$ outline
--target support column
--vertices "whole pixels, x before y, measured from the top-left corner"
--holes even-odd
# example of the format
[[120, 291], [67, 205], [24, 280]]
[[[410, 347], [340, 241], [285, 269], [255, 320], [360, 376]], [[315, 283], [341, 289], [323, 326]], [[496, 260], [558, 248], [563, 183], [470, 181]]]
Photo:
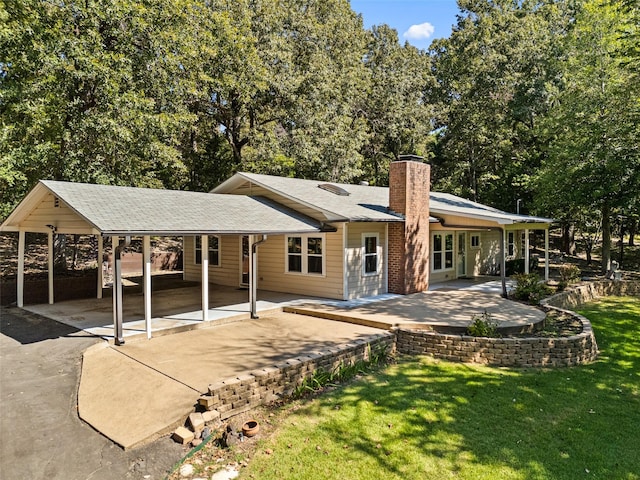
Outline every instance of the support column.
[[97, 298], [99, 299], [103, 298], [103, 294], [104, 274], [103, 270], [104, 262], [103, 263], [104, 251], [103, 239], [102, 235], [97, 235], [98, 250], [97, 255], [98, 274], [97, 277]]
[[201, 271], [202, 293], [202, 321], [208, 321], [209, 299], [209, 286], [208, 282], [209, 264], [208, 252], [209, 254], [208, 243], [208, 235], [201, 235], [201, 265], [202, 273]]
[[525, 274], [529, 274], [530, 273], [530, 269], [529, 265], [530, 261], [530, 253], [529, 248], [530, 250], [529, 239], [529, 229], [525, 229]]
[[53, 231], [49, 231], [47, 235], [48, 243], [47, 253], [48, 255], [48, 304], [54, 304], [54, 236]]
[[21, 308], [24, 306], [24, 277], [25, 243], [25, 231], [20, 230], [18, 240], [18, 259], [17, 282], [17, 306]]
[[147, 338], [151, 339], [152, 326], [151, 325], [151, 317], [152, 313], [151, 308], [151, 297], [152, 293], [151, 284], [151, 266], [150, 243], [150, 236], [143, 236], [143, 291], [145, 318], [145, 322]]
[[348, 280], [349, 266], [349, 260], [348, 237], [348, 225], [350, 225], [346, 222], [342, 224], [343, 232], [342, 238], [343, 256], [343, 294], [342, 296], [343, 300], [348, 300], [349, 292]]
[[258, 241], [254, 241], [256, 237], [253, 235], [249, 235], [250, 252], [249, 273], [249, 292], [250, 314], [252, 319], [256, 319], [259, 318], [257, 314], [257, 278], [258, 280], [257, 271], [257, 247], [262, 243], [266, 241], [267, 237], [266, 235], [262, 235], [262, 239]]
[[500, 249], [501, 265], [500, 270], [501, 274], [502, 294], [502, 298], [507, 298], [506, 279], [506, 268], [505, 249], [505, 245], [506, 239], [505, 230], [502, 228], [500, 228], [501, 241], [500, 244], [501, 248]]
[[549, 280], [549, 230], [548, 225], [545, 231], [545, 281], [548, 282]]
[[111, 259], [112, 276], [111, 280], [112, 300], [112, 311], [114, 323], [115, 326], [117, 319], [116, 315], [117, 307], [116, 296], [115, 273], [115, 267], [116, 249], [119, 242], [119, 239], [116, 235], [111, 238]]
[[117, 236], [113, 238], [113, 288], [114, 310], [114, 343], [119, 346], [124, 344], [123, 329], [123, 303], [122, 280], [121, 276], [122, 272], [121, 255], [121, 250], [130, 243], [130, 237], [127, 236], [121, 245]]

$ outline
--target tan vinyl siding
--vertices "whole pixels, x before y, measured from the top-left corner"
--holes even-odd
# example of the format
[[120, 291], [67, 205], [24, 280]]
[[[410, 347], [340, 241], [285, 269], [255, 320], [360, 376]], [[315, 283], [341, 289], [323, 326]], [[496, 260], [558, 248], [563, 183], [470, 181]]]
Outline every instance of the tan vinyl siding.
[[[349, 223], [347, 226], [347, 244], [346, 251], [348, 272], [347, 273], [347, 282], [348, 286], [347, 299], [378, 295], [386, 292], [386, 284], [387, 266], [385, 261], [386, 229], [384, 223], [374, 223]], [[374, 275], [364, 275], [363, 270], [363, 233], [378, 234], [378, 262], [380, 269], [378, 273]]]
[[474, 269], [474, 275], [494, 275], [498, 273], [501, 264], [500, 253], [500, 240], [501, 236], [499, 231], [480, 232], [480, 249], [471, 251], [476, 253], [477, 260]]
[[[229, 286], [239, 286], [240, 282], [240, 265], [239, 261], [240, 251], [240, 236], [220, 236], [220, 250], [221, 266], [209, 266], [209, 282]], [[200, 281], [201, 277], [201, 265], [195, 263], [195, 246], [194, 236], [184, 237], [184, 252], [183, 256], [184, 270], [184, 280]]]
[[27, 231], [36, 231], [45, 232], [49, 230], [46, 225], [54, 225], [58, 233], [80, 234], [82, 233], [87, 234], [94, 233], [91, 225], [78, 215], [63, 202], [59, 200], [58, 207], [55, 206], [55, 196], [49, 192], [45, 197], [43, 201], [38, 204], [26, 219], [19, 227]]
[[325, 275], [318, 275], [291, 273], [286, 273], [286, 239], [286, 235], [269, 236], [266, 242], [260, 245], [258, 249], [258, 288], [267, 290], [338, 299], [343, 299], [343, 261], [342, 238], [342, 225], [337, 225], [337, 232], [324, 233], [325, 242], [323, 246], [325, 258]]
[[[291, 273], [286, 273], [285, 252], [285, 235], [279, 235], [269, 236], [265, 242], [258, 246], [258, 289], [312, 296], [343, 299], [343, 284], [342, 229], [340, 225], [337, 232], [324, 234], [325, 268], [325, 275], [314, 275]], [[241, 276], [240, 251], [241, 245], [239, 236], [221, 236], [221, 267], [209, 267], [209, 282], [222, 285], [235, 286], [240, 285]], [[195, 263], [194, 241], [192, 237], [185, 237], [184, 248], [184, 278], [188, 280], [199, 281], [201, 277], [201, 266]]]

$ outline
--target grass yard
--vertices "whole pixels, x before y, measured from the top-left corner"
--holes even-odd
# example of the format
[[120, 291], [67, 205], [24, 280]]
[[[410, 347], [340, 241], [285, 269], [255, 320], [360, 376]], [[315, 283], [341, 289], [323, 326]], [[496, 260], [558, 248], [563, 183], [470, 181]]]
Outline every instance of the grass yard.
[[406, 358], [378, 373], [322, 396], [285, 409], [274, 417], [276, 432], [261, 443], [255, 456], [241, 474], [241, 478], [272, 479], [513, 479], [640, 479], [640, 298], [607, 298], [583, 307], [580, 312], [592, 320], [601, 353], [597, 363], [581, 367], [541, 370], [504, 369], [453, 363], [425, 358]]

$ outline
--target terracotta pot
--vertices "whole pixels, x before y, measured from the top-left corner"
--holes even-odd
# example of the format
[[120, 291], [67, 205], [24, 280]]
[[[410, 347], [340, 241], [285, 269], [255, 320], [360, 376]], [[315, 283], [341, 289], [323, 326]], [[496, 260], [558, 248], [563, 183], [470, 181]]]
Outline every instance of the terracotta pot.
[[242, 430], [244, 436], [248, 437], [252, 437], [256, 435], [259, 431], [259, 425], [257, 421], [253, 420], [249, 420], [243, 425]]

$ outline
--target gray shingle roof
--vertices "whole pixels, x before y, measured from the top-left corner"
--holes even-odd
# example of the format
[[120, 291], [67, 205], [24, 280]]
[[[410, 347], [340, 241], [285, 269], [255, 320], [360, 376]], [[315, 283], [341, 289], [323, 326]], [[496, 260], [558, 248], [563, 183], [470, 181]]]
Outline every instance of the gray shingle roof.
[[295, 233], [318, 232], [320, 227], [317, 221], [292, 212], [284, 207], [266, 199], [232, 195], [100, 185], [53, 181], [41, 181], [49, 190], [103, 234], [188, 234], [195, 233], [244, 234]]
[[[356, 185], [336, 183], [332, 184], [350, 193], [348, 196], [338, 195], [318, 187], [327, 182], [240, 172], [218, 186], [213, 192], [229, 192], [242, 183], [248, 181], [266, 188], [278, 194], [308, 206], [324, 213], [329, 221], [395, 221], [402, 220], [402, 216], [389, 211], [389, 187], [383, 187]], [[437, 215], [450, 214], [495, 221], [500, 224], [527, 223], [549, 223], [553, 220], [546, 218], [512, 214], [450, 194], [436, 192], [432, 191], [430, 197], [430, 213]], [[431, 217], [431, 221], [438, 222], [437, 218]]]
[[249, 181], [324, 213], [328, 221], [366, 221], [395, 222], [404, 220], [402, 216], [388, 211], [388, 188], [381, 187], [333, 183], [346, 191], [350, 195], [339, 195], [323, 189], [318, 186], [327, 183], [322, 181], [273, 176], [241, 172], [235, 175], [211, 191], [221, 193], [230, 191], [241, 181]]
[[552, 219], [541, 217], [514, 214], [502, 211], [495, 208], [465, 199], [451, 194], [436, 192], [431, 192], [430, 197], [430, 210], [432, 214], [439, 215], [454, 215], [495, 221], [500, 224], [527, 223], [551, 223]]

